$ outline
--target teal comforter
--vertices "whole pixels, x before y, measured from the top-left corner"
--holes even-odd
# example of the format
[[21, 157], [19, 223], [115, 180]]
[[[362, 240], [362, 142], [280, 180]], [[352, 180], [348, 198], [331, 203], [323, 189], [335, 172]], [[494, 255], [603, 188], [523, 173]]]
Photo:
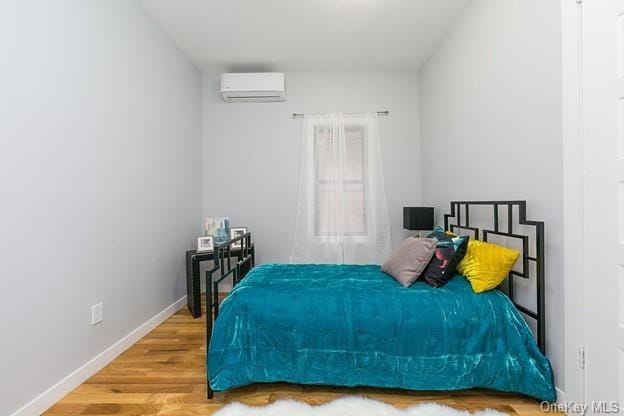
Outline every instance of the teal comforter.
[[223, 302], [213, 330], [207, 361], [210, 383], [213, 390], [220, 391], [257, 382], [283, 382], [348, 386], [358, 385], [423, 390], [453, 390], [477, 387], [522, 393], [542, 400], [555, 401], [555, 391], [550, 363], [539, 350], [526, 323], [506, 296], [497, 290], [475, 295], [465, 277], [456, 276], [443, 288], [433, 288], [420, 281], [406, 289], [374, 265], [301, 265], [269, 264], [256, 267], [240, 282]]

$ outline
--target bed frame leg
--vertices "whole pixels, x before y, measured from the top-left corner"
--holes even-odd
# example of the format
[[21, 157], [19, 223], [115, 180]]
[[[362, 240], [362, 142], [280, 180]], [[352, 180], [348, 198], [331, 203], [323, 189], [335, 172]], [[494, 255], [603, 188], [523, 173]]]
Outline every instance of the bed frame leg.
[[[206, 358], [208, 357], [208, 353], [212, 331], [214, 315], [215, 310], [214, 309], [212, 293], [212, 275], [213, 271], [209, 270], [206, 273], [206, 292], [205, 296], [206, 306]], [[211, 389], [209, 375], [208, 371], [207, 362], [206, 363], [206, 376], [207, 398], [209, 400], [213, 398], [214, 394], [213, 390]], [[215, 260], [215, 265], [218, 264], [218, 260]], [[215, 300], [218, 302], [218, 299]]]

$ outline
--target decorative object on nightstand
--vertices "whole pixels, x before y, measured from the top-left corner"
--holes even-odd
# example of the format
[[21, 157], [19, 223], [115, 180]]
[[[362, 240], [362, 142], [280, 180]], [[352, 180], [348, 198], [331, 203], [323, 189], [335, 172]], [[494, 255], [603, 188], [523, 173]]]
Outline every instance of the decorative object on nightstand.
[[202, 237], [198, 237], [197, 240], [197, 250], [195, 250], [199, 253], [204, 252], [212, 252], [214, 249], [214, 241], [212, 236], [204, 236]]
[[[248, 228], [246, 227], [232, 227], [230, 230], [230, 239], [234, 239], [242, 236], [248, 232]], [[239, 241], [232, 244], [232, 249], [240, 249], [243, 242]]]
[[230, 239], [230, 222], [228, 217], [205, 217], [204, 222], [204, 230], [205, 236], [212, 236], [215, 244], [222, 243]]
[[434, 226], [434, 207], [403, 207], [403, 228], [409, 230], [418, 230], [419, 232], [422, 230], [433, 230]]

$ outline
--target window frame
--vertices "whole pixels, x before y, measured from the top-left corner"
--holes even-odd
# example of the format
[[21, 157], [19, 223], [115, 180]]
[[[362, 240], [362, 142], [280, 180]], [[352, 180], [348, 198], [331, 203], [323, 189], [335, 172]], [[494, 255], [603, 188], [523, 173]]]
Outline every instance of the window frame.
[[360, 130], [361, 152], [361, 179], [341, 179], [344, 187], [360, 185], [362, 190], [353, 190], [344, 192], [362, 193], [362, 222], [361, 231], [349, 232], [339, 235], [337, 230], [324, 232], [320, 230], [320, 197], [322, 185], [329, 185], [334, 181], [327, 179], [320, 179], [320, 160], [319, 154], [320, 129], [332, 122], [318, 120], [312, 127], [313, 137], [312, 148], [313, 168], [312, 180], [314, 189], [311, 225], [313, 239], [319, 242], [334, 242], [344, 237], [353, 241], [366, 242], [370, 240], [369, 209], [368, 205], [369, 191], [369, 135], [370, 124], [363, 120], [352, 119], [344, 122], [344, 134], [336, 138], [340, 140], [347, 140], [347, 134], [356, 130]]

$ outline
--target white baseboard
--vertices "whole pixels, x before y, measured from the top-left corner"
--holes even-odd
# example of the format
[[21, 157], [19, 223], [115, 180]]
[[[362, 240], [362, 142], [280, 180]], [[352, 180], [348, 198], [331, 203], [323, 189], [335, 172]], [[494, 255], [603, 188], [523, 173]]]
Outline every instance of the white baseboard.
[[186, 303], [186, 295], [160, 312], [138, 327], [101, 353], [96, 356], [61, 380], [27, 404], [12, 414], [11, 416], [38, 416], [58, 401], [68, 393], [77, 387], [134, 344], [141, 338], [182, 308]]

